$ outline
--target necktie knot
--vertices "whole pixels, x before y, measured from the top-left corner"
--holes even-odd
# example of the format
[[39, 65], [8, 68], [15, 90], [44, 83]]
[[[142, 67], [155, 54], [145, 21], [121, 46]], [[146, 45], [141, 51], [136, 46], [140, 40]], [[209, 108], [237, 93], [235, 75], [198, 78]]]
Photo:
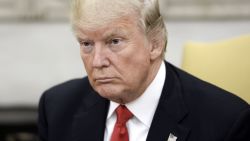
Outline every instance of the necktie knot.
[[129, 119], [133, 117], [133, 114], [128, 110], [126, 106], [122, 105], [119, 105], [116, 110], [117, 120], [117, 124], [122, 124], [122, 125], [126, 124], [126, 123]]

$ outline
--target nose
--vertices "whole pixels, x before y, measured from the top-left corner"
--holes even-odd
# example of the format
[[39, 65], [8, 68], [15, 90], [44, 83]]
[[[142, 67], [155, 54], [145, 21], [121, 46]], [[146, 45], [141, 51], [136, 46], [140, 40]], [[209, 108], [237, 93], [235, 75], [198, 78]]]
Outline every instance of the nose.
[[99, 68], [108, 67], [110, 64], [108, 57], [107, 50], [106, 52], [105, 48], [101, 45], [96, 44], [93, 58], [92, 65], [94, 68]]

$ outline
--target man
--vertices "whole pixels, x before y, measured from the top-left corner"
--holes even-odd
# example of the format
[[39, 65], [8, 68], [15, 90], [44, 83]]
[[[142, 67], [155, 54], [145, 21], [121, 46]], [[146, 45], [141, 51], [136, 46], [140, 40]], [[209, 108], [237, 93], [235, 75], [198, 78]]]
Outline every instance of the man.
[[69, 81], [54, 87], [48, 90], [42, 95], [39, 106], [39, 127], [40, 139], [43, 141], [129, 141], [201, 141], [250, 141], [250, 108], [248, 104], [239, 98], [221, 89], [200, 80], [176, 68], [163, 60], [164, 52], [167, 40], [166, 36], [166, 32], [163, 20], [159, 12], [158, 0], [73, 0], [72, 9], [72, 24], [74, 32], [80, 44], [80, 53], [88, 76], [84, 78]]

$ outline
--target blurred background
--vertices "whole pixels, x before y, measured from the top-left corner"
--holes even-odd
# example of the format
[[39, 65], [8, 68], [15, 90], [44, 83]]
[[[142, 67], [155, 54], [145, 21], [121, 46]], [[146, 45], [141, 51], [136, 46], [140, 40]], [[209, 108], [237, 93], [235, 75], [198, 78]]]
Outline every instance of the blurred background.
[[[72, 33], [69, 21], [70, 0], [0, 0], [0, 97], [0, 141], [36, 141], [36, 128], [37, 106], [40, 96], [45, 90], [54, 85], [73, 78], [84, 77], [86, 74], [79, 55], [79, 47]], [[183, 53], [185, 44], [189, 41], [212, 42], [233, 38], [250, 33], [250, 0], [160, 0], [161, 11], [165, 19], [168, 32], [168, 43], [166, 59], [173, 64], [178, 67], [182, 66]]]

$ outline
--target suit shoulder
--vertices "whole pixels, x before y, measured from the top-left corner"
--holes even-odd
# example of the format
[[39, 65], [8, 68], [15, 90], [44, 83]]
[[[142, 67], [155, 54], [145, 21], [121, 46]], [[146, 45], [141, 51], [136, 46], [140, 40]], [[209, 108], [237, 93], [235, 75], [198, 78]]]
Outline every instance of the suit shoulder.
[[66, 92], [70, 91], [74, 90], [73, 91], [77, 90], [81, 88], [88, 88], [90, 85], [87, 77], [82, 78], [69, 80], [65, 82], [58, 84], [52, 87], [45, 91], [47, 93], [62, 92]]
[[47, 118], [56, 118], [54, 119], [61, 118], [57, 116], [67, 113], [68, 117], [76, 110], [85, 98], [92, 93], [92, 88], [89, 83], [88, 79], [85, 77], [86, 78], [70, 80], [52, 87], [44, 92], [41, 97], [39, 103], [39, 109], [43, 108], [46, 112]]
[[88, 81], [87, 77], [83, 77], [85, 78], [81, 78], [69, 80], [62, 83], [56, 85], [52, 87], [45, 91], [52, 91], [50, 92], [56, 91], [60, 91], [64, 90], [64, 91], [66, 90], [80, 87], [84, 85], [89, 85], [89, 81]]
[[83, 77], [85, 78], [77, 79], [73, 79], [62, 83], [54, 86], [45, 91], [42, 95], [45, 99], [50, 101], [51, 100], [55, 100], [58, 102], [64, 100], [77, 99], [81, 97], [86, 93], [91, 90], [91, 87], [87, 78], [88, 77]]

